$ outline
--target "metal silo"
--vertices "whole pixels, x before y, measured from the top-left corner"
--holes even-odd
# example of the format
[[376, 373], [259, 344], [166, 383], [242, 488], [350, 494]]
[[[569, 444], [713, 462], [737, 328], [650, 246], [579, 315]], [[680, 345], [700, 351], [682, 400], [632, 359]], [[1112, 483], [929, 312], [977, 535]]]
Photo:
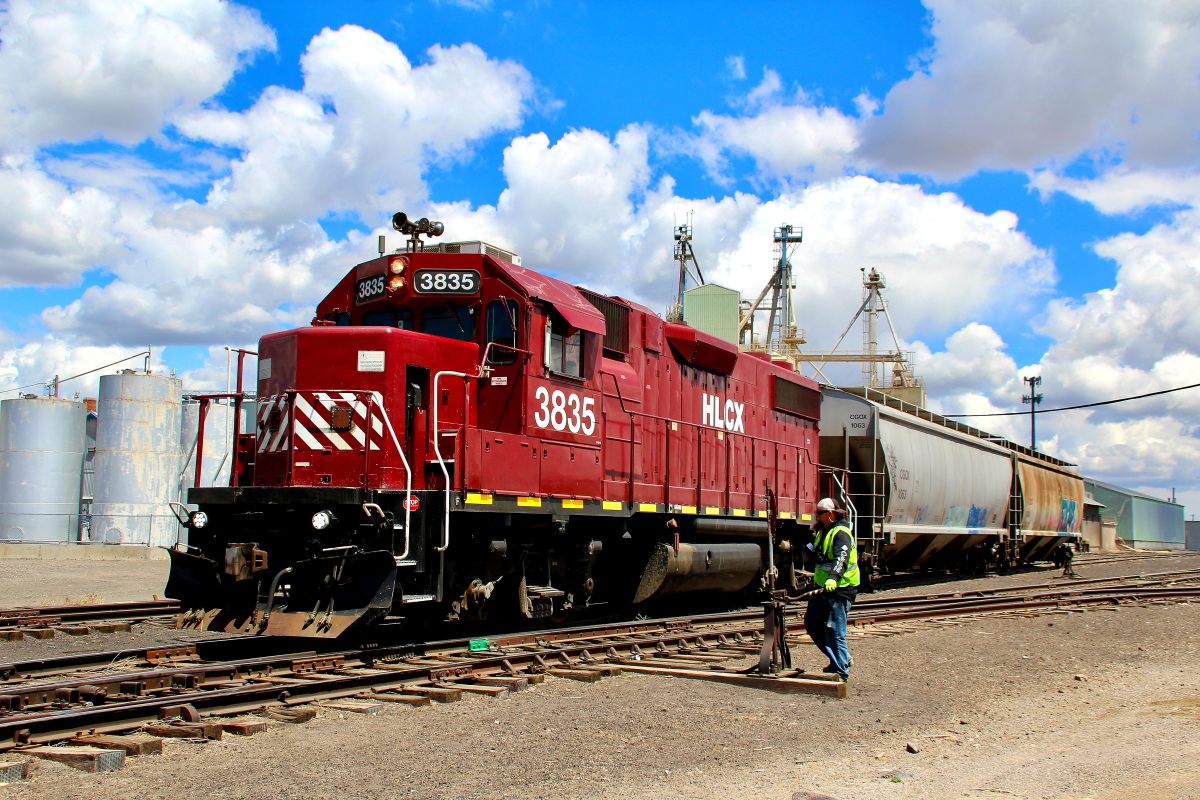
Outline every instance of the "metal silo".
[[90, 540], [100, 542], [168, 546], [176, 542], [182, 529], [168, 504], [177, 499], [180, 470], [181, 402], [182, 380], [135, 370], [125, 370], [116, 375], [105, 375], [100, 378], [96, 451], [94, 461], [95, 483], [90, 530]]
[[85, 450], [86, 409], [83, 403], [49, 397], [28, 397], [4, 400], [0, 405], [0, 540], [15, 541], [70, 542], [78, 540], [81, 477]]
[[[234, 410], [230, 405], [210, 401], [205, 421], [203, 452], [203, 466], [200, 485], [204, 487], [217, 486], [228, 486], [233, 457], [232, 446]], [[188, 488], [195, 486], [195, 451], [200, 409], [200, 402], [187, 400], [183, 403], [182, 432], [180, 444], [182, 457], [178, 495], [175, 499], [182, 503], [186, 503]], [[243, 412], [242, 431], [246, 432], [246, 416]]]

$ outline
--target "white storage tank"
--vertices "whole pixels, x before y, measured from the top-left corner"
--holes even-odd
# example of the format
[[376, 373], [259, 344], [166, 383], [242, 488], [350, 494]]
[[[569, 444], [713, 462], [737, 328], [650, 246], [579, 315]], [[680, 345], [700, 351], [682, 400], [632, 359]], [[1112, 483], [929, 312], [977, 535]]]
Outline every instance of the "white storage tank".
[[81, 480], [85, 451], [86, 408], [83, 403], [51, 397], [29, 396], [17, 399], [8, 399], [0, 403], [0, 540], [34, 542], [78, 542]]
[[94, 470], [95, 487], [89, 536], [93, 542], [166, 546], [174, 545], [183, 530], [168, 503], [177, 500], [181, 462], [180, 444], [182, 408], [181, 401], [182, 380], [136, 370], [124, 370], [120, 374], [101, 376], [98, 401], [98, 423]]
[[[219, 486], [228, 486], [234, 454], [232, 448], [234, 421], [234, 408], [223, 401], [210, 401], [205, 421], [203, 453], [203, 465], [200, 485], [204, 487]], [[182, 432], [180, 444], [182, 456], [180, 488], [177, 500], [186, 504], [188, 489], [195, 485], [196, 443], [200, 409], [200, 402], [188, 399], [183, 403]], [[246, 426], [247, 416], [243, 408], [241, 432], [248, 433]]]

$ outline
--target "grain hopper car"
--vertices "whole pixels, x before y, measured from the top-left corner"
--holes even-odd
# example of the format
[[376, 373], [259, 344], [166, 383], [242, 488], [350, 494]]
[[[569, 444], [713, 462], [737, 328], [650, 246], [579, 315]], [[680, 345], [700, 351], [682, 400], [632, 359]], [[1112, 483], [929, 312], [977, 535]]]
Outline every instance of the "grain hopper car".
[[1082, 476], [1065, 462], [870, 389], [858, 387], [848, 390], [826, 387], [823, 391], [821, 427], [821, 461], [844, 478], [856, 512], [855, 526], [863, 561], [888, 571], [952, 568], [984, 569], [989, 566], [1007, 569], [1022, 563], [1051, 558], [1061, 544], [1073, 545], [1079, 536], [1084, 493]]

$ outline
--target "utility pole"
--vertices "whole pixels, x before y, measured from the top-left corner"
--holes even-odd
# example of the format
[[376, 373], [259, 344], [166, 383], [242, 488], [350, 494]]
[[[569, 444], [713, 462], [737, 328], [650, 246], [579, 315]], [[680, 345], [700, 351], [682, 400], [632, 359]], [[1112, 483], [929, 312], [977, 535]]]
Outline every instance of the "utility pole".
[[1036, 408], [1043, 400], [1043, 394], [1036, 392], [1042, 381], [1041, 376], [1029, 376], [1023, 378], [1023, 382], [1029, 385], [1031, 394], [1023, 396], [1022, 401], [1024, 403], [1030, 404], [1031, 408], [1030, 413], [1031, 435], [1031, 449], [1036, 450]]

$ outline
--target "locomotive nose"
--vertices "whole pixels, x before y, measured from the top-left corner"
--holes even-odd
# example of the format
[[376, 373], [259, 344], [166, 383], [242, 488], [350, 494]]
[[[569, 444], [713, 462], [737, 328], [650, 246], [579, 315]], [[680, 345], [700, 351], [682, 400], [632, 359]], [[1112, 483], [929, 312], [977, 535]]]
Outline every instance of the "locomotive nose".
[[[355, 546], [331, 548], [278, 570], [254, 570], [256, 564], [266, 565], [269, 555], [252, 544], [229, 546], [224, 566], [196, 551], [170, 550], [171, 570], [165, 594], [179, 600], [184, 611], [178, 623], [181, 628], [239, 633], [335, 638], [354, 624], [367, 624], [387, 614], [394, 599], [397, 576], [396, 560], [390, 551], [361, 551]], [[247, 563], [244, 554], [249, 553], [254, 561]]]

